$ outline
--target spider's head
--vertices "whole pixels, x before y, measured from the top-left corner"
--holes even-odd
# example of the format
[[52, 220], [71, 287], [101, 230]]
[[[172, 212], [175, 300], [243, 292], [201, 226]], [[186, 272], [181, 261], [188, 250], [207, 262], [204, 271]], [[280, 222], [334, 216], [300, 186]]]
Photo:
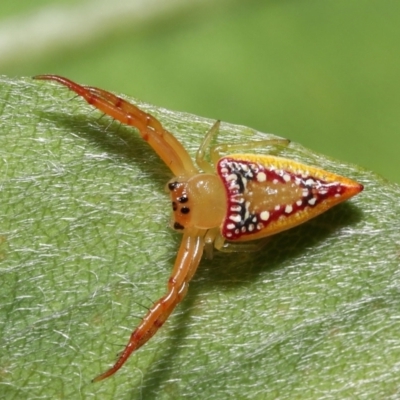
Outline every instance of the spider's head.
[[213, 174], [199, 174], [188, 179], [174, 178], [167, 185], [167, 189], [170, 193], [173, 212], [171, 224], [173, 229], [181, 232], [187, 227], [195, 227], [203, 229], [208, 229], [220, 226], [226, 213], [226, 197], [225, 190], [219, 178]]
[[174, 178], [167, 184], [167, 188], [170, 193], [171, 198], [171, 202], [173, 213], [171, 222], [171, 226], [174, 230], [181, 231], [186, 227], [191, 226], [191, 212], [192, 202], [189, 197], [187, 187], [188, 183], [184, 181], [179, 181], [179, 178]]

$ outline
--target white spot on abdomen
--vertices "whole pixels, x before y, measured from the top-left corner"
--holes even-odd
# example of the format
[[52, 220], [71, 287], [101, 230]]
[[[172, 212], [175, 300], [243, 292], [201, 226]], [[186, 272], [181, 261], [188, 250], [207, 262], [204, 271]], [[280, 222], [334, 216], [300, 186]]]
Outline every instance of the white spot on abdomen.
[[238, 214], [232, 214], [234, 215], [230, 215], [229, 218], [231, 220], [237, 223], [239, 223], [241, 220], [241, 216]]
[[259, 172], [256, 177], [258, 182], [265, 182], [267, 177], [266, 178], [266, 174], [263, 172]]
[[315, 197], [312, 198], [308, 200], [309, 205], [315, 205], [315, 204], [317, 200]]
[[289, 182], [291, 179], [290, 175], [286, 173], [283, 175], [283, 178], [285, 182]]

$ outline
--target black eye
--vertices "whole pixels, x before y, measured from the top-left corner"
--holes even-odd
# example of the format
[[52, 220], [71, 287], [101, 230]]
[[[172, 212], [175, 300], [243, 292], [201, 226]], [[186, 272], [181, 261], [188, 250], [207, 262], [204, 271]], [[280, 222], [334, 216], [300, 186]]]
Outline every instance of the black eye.
[[190, 211], [191, 210], [187, 207], [182, 207], [180, 211], [181, 211], [182, 214], [188, 214]]
[[172, 191], [178, 186], [178, 182], [176, 181], [172, 182], [171, 181], [168, 185], [169, 190]]
[[188, 201], [188, 197], [184, 195], [185, 196], [181, 196], [180, 198], [178, 198], [179, 203], [186, 203]]
[[183, 230], [184, 228], [184, 226], [183, 226], [177, 222], [175, 222], [173, 226], [174, 226], [174, 229], [179, 230]]
[[176, 202], [173, 201], [172, 203], [172, 207], [173, 211], [176, 211], [177, 210], [177, 206]]

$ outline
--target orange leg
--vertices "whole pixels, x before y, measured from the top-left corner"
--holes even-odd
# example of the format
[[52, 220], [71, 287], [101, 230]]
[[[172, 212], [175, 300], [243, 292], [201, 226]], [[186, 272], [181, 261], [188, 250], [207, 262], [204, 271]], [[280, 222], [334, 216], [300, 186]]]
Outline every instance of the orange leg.
[[161, 124], [157, 119], [141, 110], [134, 105], [119, 97], [111, 93], [104, 90], [88, 86], [82, 86], [66, 78], [55, 75], [39, 75], [34, 77], [35, 79], [55, 81], [64, 85], [82, 97], [91, 105], [108, 115], [124, 124], [136, 127], [139, 131], [142, 138], [149, 143], [149, 144], [176, 176], [189, 176], [197, 173], [198, 171], [187, 152], [177, 139], [169, 132], [163, 128]]
[[141, 322], [131, 335], [128, 343], [116, 362], [113, 367], [95, 378], [92, 382], [97, 382], [106, 378], [112, 375], [120, 369], [132, 353], [146, 343], [158, 330], [164, 323], [176, 306], [180, 303], [187, 293], [189, 282], [193, 276], [200, 262], [203, 251], [205, 230], [192, 229], [185, 232], [171, 276], [168, 282], [168, 292], [161, 298], [155, 302]]

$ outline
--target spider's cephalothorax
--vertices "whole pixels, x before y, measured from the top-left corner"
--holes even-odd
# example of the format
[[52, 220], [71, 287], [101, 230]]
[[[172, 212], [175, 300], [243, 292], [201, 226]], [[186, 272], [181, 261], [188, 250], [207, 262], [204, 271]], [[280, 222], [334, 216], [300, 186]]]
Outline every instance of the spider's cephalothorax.
[[88, 103], [120, 122], [137, 128], [141, 136], [167, 165], [175, 177], [166, 185], [171, 197], [172, 212], [172, 227], [184, 235], [168, 285], [167, 293], [154, 303], [133, 333], [114, 366], [93, 380], [98, 381], [113, 375], [126, 361], [131, 353], [147, 342], [163, 324], [179, 302], [185, 297], [188, 285], [200, 262], [204, 250], [208, 256], [212, 256], [212, 247], [227, 251], [248, 250], [257, 248], [239, 243], [263, 238], [296, 226], [320, 214], [335, 205], [346, 200], [362, 191], [362, 185], [350, 179], [287, 159], [267, 155], [243, 154], [230, 154], [221, 158], [220, 153], [240, 149], [270, 145], [287, 145], [288, 141], [281, 139], [271, 139], [258, 142], [234, 145], [222, 145], [210, 149], [211, 164], [205, 160], [205, 151], [219, 127], [219, 122], [215, 123], [206, 136], [196, 156], [196, 167], [183, 145], [152, 116], [113, 94], [98, 88], [82, 86], [62, 77], [54, 75], [41, 75], [34, 78], [59, 82], [83, 97]]
[[183, 181], [179, 181], [176, 177], [170, 181], [167, 186], [170, 192], [172, 208], [173, 211], [171, 225], [175, 230], [182, 231], [185, 227], [189, 227], [203, 229], [212, 229], [220, 226], [226, 214], [226, 206], [224, 186], [218, 176], [214, 174], [197, 174]]

